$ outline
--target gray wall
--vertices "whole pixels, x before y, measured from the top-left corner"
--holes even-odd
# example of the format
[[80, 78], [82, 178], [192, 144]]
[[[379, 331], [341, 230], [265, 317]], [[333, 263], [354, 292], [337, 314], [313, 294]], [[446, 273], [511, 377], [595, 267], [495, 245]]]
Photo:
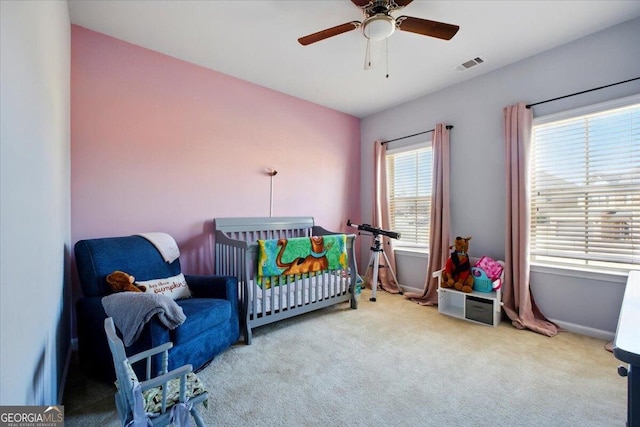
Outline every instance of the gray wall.
[[66, 1], [0, 1], [0, 269], [0, 405], [46, 405], [60, 403], [70, 346], [70, 288], [69, 271], [70, 215], [70, 21]]
[[408, 250], [396, 250], [395, 255], [397, 279], [404, 291], [418, 293], [423, 290], [426, 279], [428, 256], [427, 254]]
[[[485, 255], [504, 260], [505, 189], [504, 165], [503, 107], [519, 102], [532, 103], [640, 76], [640, 19], [635, 19], [494, 71], [362, 119], [362, 222], [371, 220], [373, 142], [378, 139], [390, 139], [430, 129], [438, 122], [454, 125], [451, 135], [451, 188], [452, 234], [457, 235], [473, 235], [470, 250], [472, 256]], [[583, 277], [564, 271], [534, 270], [531, 278], [533, 294], [543, 313], [568, 329], [608, 339], [614, 335], [624, 288], [625, 278], [602, 275]], [[534, 107], [534, 116], [540, 116], [634, 94], [640, 93], [640, 81], [626, 84]], [[400, 277], [408, 274], [397, 272]]]

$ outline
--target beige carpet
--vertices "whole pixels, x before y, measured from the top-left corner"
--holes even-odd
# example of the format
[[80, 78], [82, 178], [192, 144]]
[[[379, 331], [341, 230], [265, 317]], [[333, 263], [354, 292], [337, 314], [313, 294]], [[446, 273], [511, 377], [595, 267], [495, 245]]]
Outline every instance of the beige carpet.
[[[370, 291], [364, 290], [358, 310], [352, 310], [345, 304], [256, 329], [251, 347], [239, 343], [218, 357], [199, 374], [210, 392], [210, 407], [201, 411], [210, 426], [624, 426], [626, 419], [626, 379], [617, 376], [616, 368], [620, 364], [611, 353], [604, 350], [606, 342], [567, 332], [548, 338], [529, 331], [518, 331], [505, 321], [495, 329], [438, 314], [436, 307], [419, 306], [399, 296], [379, 291], [377, 303], [369, 302]], [[64, 400], [67, 426], [117, 426], [112, 386], [95, 383], [82, 377], [73, 364]]]

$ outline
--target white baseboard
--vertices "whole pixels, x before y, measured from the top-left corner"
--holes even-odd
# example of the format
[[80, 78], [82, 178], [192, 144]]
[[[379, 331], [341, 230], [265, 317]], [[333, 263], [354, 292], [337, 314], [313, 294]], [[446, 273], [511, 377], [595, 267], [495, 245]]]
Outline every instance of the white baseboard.
[[400, 285], [400, 286], [404, 293], [415, 293], [422, 294], [424, 291], [424, 289], [420, 289], [403, 285]]
[[562, 329], [579, 334], [589, 336], [594, 338], [601, 339], [607, 341], [612, 341], [615, 337], [615, 333], [608, 331], [593, 328], [568, 322], [566, 322], [554, 319], [548, 319], [557, 325]]
[[[548, 319], [557, 325], [562, 329], [571, 332], [603, 340], [608, 342], [614, 340], [615, 336], [614, 332], [607, 331], [588, 327], [568, 322], [552, 319]], [[403, 285], [400, 286], [404, 293], [415, 293], [422, 294], [425, 290]]]

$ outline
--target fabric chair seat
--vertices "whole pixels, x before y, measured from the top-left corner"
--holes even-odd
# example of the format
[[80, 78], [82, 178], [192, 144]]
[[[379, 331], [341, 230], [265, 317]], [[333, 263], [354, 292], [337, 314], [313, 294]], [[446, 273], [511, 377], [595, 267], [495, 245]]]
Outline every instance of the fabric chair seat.
[[[162, 387], [155, 387], [143, 392], [144, 406], [146, 414], [159, 414], [161, 410], [162, 400]], [[194, 372], [187, 374], [186, 383], [186, 395], [187, 399], [191, 399], [206, 392], [206, 388]], [[179, 402], [179, 398], [180, 378], [174, 378], [167, 383], [167, 402], [166, 406], [168, 410]], [[203, 404], [205, 408], [208, 408], [208, 400], [204, 400]]]
[[[160, 414], [162, 403], [162, 386], [157, 386], [142, 392], [144, 403], [144, 411], [151, 416]], [[186, 398], [191, 399], [202, 394], [207, 392], [205, 386], [195, 373], [191, 372], [186, 375]], [[175, 404], [179, 403], [180, 382], [180, 378], [174, 378], [167, 382], [167, 394], [166, 409], [170, 410]], [[130, 378], [134, 381], [139, 381], [137, 376], [131, 366], [127, 364], [127, 368]], [[208, 409], [208, 400], [204, 400], [202, 405]], [[119, 380], [114, 383], [118, 390], [120, 390]]]

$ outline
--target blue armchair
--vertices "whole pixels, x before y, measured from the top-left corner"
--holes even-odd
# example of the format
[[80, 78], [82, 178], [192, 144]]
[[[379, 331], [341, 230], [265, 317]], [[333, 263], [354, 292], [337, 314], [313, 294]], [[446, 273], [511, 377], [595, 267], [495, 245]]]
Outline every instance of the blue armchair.
[[[107, 317], [101, 302], [102, 297], [110, 294], [111, 290], [106, 281], [106, 276], [117, 270], [125, 271], [141, 281], [171, 277], [181, 273], [179, 258], [168, 264], [153, 244], [141, 236], [120, 237], [79, 240], [74, 247], [75, 260], [83, 295], [76, 303], [79, 356], [80, 365], [85, 373], [95, 378], [107, 381], [115, 380], [115, 373], [104, 329], [104, 321]], [[173, 348], [169, 350], [169, 371], [190, 363], [196, 371], [205, 366], [217, 355], [235, 343], [239, 337], [239, 326], [237, 278], [228, 276], [202, 276], [184, 275], [193, 297], [176, 301], [182, 308], [186, 317], [185, 322], [173, 330], [168, 330], [155, 316], [145, 326], [139, 339], [127, 347], [127, 353], [137, 353], [173, 341]], [[159, 356], [152, 359], [152, 372], [162, 371], [161, 360]]]

